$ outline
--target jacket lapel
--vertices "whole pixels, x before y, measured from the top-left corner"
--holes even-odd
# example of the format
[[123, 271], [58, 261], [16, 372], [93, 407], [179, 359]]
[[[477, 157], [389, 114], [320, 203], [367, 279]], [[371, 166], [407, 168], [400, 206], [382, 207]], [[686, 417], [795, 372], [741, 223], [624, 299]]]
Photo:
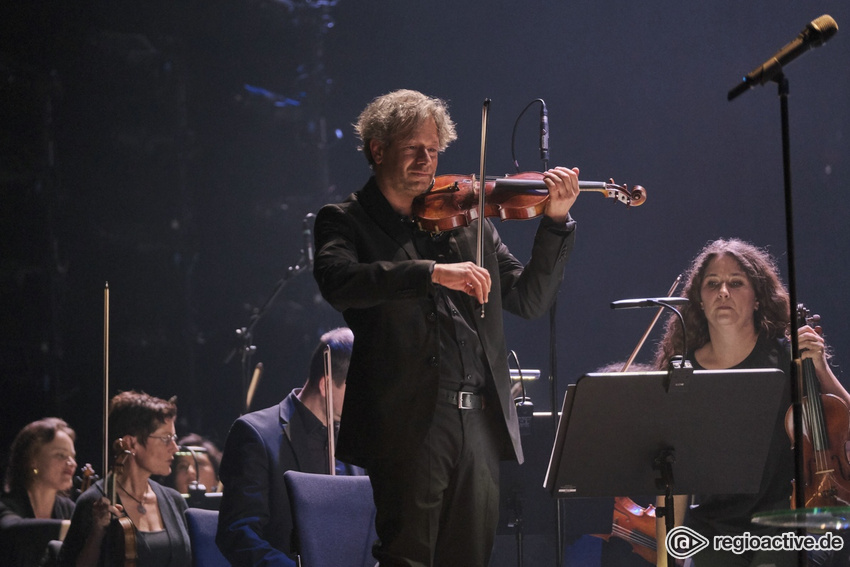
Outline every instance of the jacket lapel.
[[303, 425], [300, 419], [297, 418], [294, 397], [297, 393], [293, 392], [283, 399], [279, 405], [279, 417], [281, 429], [283, 433], [283, 437], [280, 443], [287, 443], [291, 449], [300, 471], [306, 462], [304, 452], [305, 447], [301, 444], [293, 442], [293, 437], [304, 439]]
[[357, 198], [367, 215], [389, 236], [403, 249], [410, 259], [421, 259], [411, 238], [411, 232], [400, 220], [399, 215], [394, 211], [381, 193], [373, 176], [362, 190], [357, 193]]

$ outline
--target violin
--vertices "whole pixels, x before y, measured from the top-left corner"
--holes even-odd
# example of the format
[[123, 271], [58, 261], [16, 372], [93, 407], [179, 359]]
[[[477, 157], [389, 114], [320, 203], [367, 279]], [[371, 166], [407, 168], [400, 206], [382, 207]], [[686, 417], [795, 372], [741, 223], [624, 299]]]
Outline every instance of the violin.
[[[434, 233], [467, 226], [481, 215], [478, 205], [480, 196], [480, 184], [474, 175], [449, 175], [436, 176], [429, 191], [415, 198], [413, 204], [413, 215], [420, 229]], [[526, 172], [497, 178], [486, 178], [484, 200], [484, 217], [498, 217], [502, 220], [526, 220], [542, 215], [549, 200], [548, 189], [543, 180], [543, 174], [538, 172]], [[627, 207], [642, 205], [646, 199], [646, 190], [637, 184], [631, 190], [624, 186], [615, 184], [612, 178], [609, 182], [579, 181], [579, 190], [601, 192], [605, 197], [624, 203]]]
[[[809, 508], [846, 506], [850, 505], [850, 470], [845, 447], [850, 429], [850, 411], [844, 401], [832, 394], [822, 394], [813, 361], [807, 358], [801, 360], [803, 388], [802, 409], [803, 420], [802, 451], [804, 467], [803, 489], [805, 506]], [[810, 316], [808, 311], [801, 303], [797, 308], [798, 327], [808, 324], [821, 335], [822, 329], [818, 324], [820, 316]], [[786, 432], [794, 443], [792, 407], [786, 412]], [[791, 503], [795, 507], [798, 484], [795, 480]]]
[[137, 550], [136, 531], [132, 521], [128, 516], [122, 516], [113, 520], [108, 527], [107, 535], [112, 546], [112, 552], [110, 556], [112, 560], [112, 565], [124, 567], [136, 567], [137, 559]]
[[595, 534], [593, 535], [607, 541], [612, 537], [618, 537], [631, 544], [633, 552], [654, 566], [657, 561], [656, 524], [655, 507], [651, 505], [646, 508], [641, 507], [628, 497], [615, 497], [615, 502], [613, 514], [612, 534]]

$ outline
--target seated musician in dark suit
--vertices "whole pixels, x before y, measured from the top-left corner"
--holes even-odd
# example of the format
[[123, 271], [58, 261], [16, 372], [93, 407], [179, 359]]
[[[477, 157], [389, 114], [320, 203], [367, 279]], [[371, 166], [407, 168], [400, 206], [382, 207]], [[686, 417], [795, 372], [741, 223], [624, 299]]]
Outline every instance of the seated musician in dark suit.
[[[327, 345], [331, 351], [332, 400], [334, 428], [341, 413], [353, 338], [348, 328], [338, 328], [323, 335], [312, 357], [309, 377], [303, 388], [296, 388], [277, 405], [244, 415], [235, 421], [228, 433], [220, 469], [220, 477], [224, 488], [220, 511], [216, 542], [221, 551], [235, 567], [262, 565], [295, 566], [291, 551], [292, 518], [289, 499], [284, 480], [284, 471], [291, 470], [314, 473], [329, 473], [329, 466], [326, 395], [329, 381], [324, 370], [324, 352]], [[335, 461], [336, 474], [361, 475], [366, 473], [363, 469]]]
[[0, 498], [0, 566], [28, 567], [38, 565], [50, 541], [63, 539], [67, 531], [74, 508], [74, 503], [68, 496], [76, 466], [74, 441], [75, 434], [65, 421], [54, 417], [49, 417], [27, 424], [16, 436], [11, 447], [4, 492]]

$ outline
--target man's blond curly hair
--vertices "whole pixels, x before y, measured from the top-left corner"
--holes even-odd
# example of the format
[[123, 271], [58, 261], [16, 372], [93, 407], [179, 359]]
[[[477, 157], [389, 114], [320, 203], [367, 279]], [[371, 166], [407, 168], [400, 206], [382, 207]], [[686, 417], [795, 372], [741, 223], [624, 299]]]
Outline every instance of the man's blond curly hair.
[[362, 144], [360, 148], [371, 166], [376, 165], [369, 146], [372, 140], [377, 140], [386, 148], [398, 139], [404, 139], [412, 134], [414, 130], [429, 119], [434, 119], [437, 129], [440, 152], [444, 151], [457, 137], [455, 126], [450, 117], [446, 103], [440, 99], [427, 96], [415, 90], [397, 90], [375, 98], [363, 111], [354, 126]]

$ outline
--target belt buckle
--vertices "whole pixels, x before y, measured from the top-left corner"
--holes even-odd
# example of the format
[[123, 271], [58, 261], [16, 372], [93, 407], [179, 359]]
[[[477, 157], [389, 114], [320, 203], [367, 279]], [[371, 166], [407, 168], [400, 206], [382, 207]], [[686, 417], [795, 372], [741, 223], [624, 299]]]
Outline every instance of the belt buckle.
[[458, 391], [457, 404], [458, 409], [473, 409], [472, 401], [475, 394], [474, 392], [464, 391]]

